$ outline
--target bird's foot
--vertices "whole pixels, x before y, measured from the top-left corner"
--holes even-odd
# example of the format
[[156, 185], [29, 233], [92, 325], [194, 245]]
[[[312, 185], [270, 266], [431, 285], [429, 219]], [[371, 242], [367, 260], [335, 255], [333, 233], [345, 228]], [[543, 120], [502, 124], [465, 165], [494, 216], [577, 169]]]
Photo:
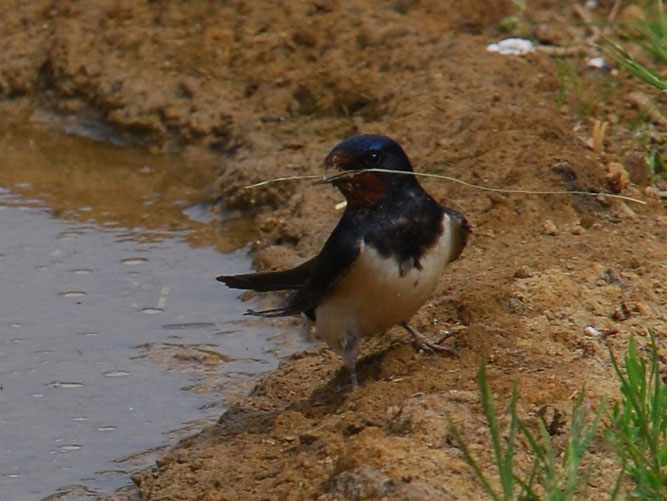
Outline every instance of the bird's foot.
[[437, 341], [433, 341], [427, 338], [422, 334], [410, 326], [407, 322], [402, 322], [401, 326], [410, 333], [413, 338], [414, 345], [419, 349], [429, 352], [435, 352], [459, 357], [459, 352], [454, 348], [442, 345], [442, 343], [450, 337], [454, 335], [454, 333], [448, 332]]
[[357, 374], [356, 369], [354, 367], [350, 369], [351, 384], [352, 383], [353, 390], [359, 390], [361, 387], [359, 383]]
[[347, 331], [342, 348], [342, 357], [345, 364], [349, 369], [352, 385], [354, 390], [358, 390], [360, 387], [356, 369], [356, 361], [360, 351], [359, 341], [357, 337], [351, 333]]

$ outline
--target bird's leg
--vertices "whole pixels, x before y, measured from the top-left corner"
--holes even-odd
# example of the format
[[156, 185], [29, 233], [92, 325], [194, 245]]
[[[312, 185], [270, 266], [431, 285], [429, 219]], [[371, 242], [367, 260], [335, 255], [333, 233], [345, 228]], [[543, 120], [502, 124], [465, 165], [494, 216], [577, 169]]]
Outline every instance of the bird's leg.
[[349, 370], [353, 387], [355, 390], [360, 388], [356, 370], [356, 361], [360, 351], [359, 342], [357, 337], [348, 331], [345, 336], [342, 351], [342, 356], [344, 363]]
[[406, 322], [402, 322], [400, 325], [412, 335], [415, 345], [420, 349], [431, 352], [437, 352], [457, 356], [459, 355], [458, 350], [445, 346], [444, 347], [441, 343], [450, 336], [446, 336], [436, 342], [430, 340], [413, 328]]

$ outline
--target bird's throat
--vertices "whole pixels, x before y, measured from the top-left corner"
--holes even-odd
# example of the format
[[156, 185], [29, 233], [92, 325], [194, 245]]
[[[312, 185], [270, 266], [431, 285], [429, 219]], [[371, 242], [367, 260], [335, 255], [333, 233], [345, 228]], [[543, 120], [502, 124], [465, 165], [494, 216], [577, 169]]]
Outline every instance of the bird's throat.
[[389, 191], [389, 186], [387, 182], [375, 173], [371, 172], [365, 172], [353, 176], [337, 179], [332, 183], [344, 194], [349, 208], [367, 207], [375, 204], [387, 196]]

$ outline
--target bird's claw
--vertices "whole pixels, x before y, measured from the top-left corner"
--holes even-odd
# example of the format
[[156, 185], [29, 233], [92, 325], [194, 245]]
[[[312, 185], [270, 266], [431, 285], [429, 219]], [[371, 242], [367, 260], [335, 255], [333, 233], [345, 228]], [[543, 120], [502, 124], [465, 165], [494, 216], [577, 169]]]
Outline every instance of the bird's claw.
[[413, 338], [413, 343], [417, 349], [433, 353], [440, 353], [458, 357], [460, 355], [458, 350], [454, 348], [442, 345], [443, 342], [455, 334], [451, 332], [448, 332], [437, 341], [432, 341], [406, 323], [403, 323], [402, 326], [410, 333]]
[[441, 341], [431, 341], [426, 338], [420, 339], [415, 338], [412, 343], [419, 349], [429, 352], [435, 352], [457, 357], [461, 356], [460, 355], [459, 351], [455, 348], [450, 347], [440, 344]]

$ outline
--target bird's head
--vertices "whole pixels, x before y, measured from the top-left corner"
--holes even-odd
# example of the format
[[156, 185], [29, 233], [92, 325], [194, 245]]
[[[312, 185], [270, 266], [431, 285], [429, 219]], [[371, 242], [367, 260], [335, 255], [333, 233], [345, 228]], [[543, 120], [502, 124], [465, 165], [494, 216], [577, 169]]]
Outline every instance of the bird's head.
[[[338, 144], [325, 159], [325, 167], [336, 169], [347, 175], [340, 175], [331, 181], [344, 195], [350, 207], [370, 206], [383, 199], [390, 193], [394, 192], [404, 186], [417, 183], [414, 176], [404, 174], [399, 172], [414, 172], [407, 156], [402, 148], [397, 142], [386, 136], [366, 134], [349, 137]], [[380, 169], [400, 171], [396, 174], [381, 172], [364, 172], [368, 169]]]

